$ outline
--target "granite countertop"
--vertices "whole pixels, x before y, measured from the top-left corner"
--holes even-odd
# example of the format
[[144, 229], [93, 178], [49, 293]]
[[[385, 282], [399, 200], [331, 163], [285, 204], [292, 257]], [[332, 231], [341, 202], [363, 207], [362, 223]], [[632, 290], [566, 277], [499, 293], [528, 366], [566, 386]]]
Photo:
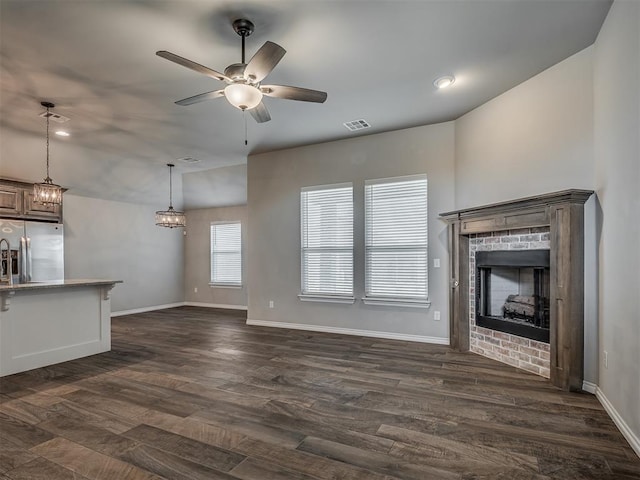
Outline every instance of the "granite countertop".
[[7, 291], [35, 290], [44, 289], [60, 288], [86, 286], [92, 286], [111, 285], [123, 282], [120, 280], [96, 279], [66, 279], [61, 281], [40, 282], [20, 283], [15, 283], [12, 285], [4, 284], [6, 283], [0, 284], [0, 292]]

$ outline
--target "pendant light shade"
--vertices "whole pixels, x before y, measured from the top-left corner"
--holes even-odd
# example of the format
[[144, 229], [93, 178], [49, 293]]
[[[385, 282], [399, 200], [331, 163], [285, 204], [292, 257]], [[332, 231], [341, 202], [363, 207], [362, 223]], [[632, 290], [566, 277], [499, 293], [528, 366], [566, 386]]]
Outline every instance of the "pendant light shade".
[[165, 211], [156, 211], [155, 216], [155, 221], [156, 225], [169, 228], [186, 227], [186, 217], [184, 212], [178, 211], [175, 210], [172, 205], [172, 169], [175, 165], [170, 163], [166, 165], [169, 167], [170, 175], [170, 197], [169, 208]]
[[55, 104], [48, 102], [41, 102], [41, 105], [47, 109], [46, 118], [46, 177], [43, 182], [34, 184], [33, 193], [33, 202], [49, 206], [58, 205], [62, 203], [62, 188], [53, 182], [49, 175], [49, 133], [50, 109], [54, 108]]

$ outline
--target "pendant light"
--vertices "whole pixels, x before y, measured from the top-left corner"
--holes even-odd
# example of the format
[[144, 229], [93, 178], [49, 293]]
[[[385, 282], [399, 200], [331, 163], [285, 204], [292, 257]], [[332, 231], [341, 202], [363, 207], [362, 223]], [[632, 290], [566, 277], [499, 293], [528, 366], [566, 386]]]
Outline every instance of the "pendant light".
[[33, 202], [48, 206], [59, 205], [62, 203], [62, 188], [53, 182], [49, 175], [49, 129], [50, 109], [54, 108], [55, 104], [48, 102], [41, 102], [41, 105], [47, 109], [46, 118], [46, 177], [43, 183], [38, 183], [34, 184], [33, 193]]
[[178, 211], [175, 210], [172, 205], [172, 169], [175, 164], [168, 163], [170, 174], [170, 201], [168, 210], [164, 211], [156, 211], [155, 218], [156, 225], [169, 228], [184, 227], [186, 226], [186, 217], [184, 212]]

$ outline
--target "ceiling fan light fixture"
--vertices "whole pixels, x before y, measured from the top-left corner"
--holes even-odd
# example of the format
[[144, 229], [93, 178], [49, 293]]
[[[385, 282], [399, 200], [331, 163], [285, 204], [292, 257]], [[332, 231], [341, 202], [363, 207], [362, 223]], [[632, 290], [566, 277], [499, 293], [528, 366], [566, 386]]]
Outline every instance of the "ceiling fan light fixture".
[[228, 85], [224, 89], [224, 94], [230, 104], [241, 110], [250, 110], [259, 105], [262, 100], [263, 94], [259, 89], [251, 85], [240, 83], [236, 83]]
[[447, 75], [439, 77], [438, 78], [434, 80], [433, 84], [439, 89], [443, 89], [448, 87], [452, 85], [455, 81], [455, 77], [451, 75]]

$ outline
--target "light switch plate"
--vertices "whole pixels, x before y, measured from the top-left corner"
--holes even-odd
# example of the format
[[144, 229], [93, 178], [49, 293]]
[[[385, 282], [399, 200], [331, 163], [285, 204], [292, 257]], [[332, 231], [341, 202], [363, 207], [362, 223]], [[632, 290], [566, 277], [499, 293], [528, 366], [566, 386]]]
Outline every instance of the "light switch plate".
[[434, 264], [434, 268], [440, 268], [440, 260], [439, 258], [435, 258], [433, 262]]

